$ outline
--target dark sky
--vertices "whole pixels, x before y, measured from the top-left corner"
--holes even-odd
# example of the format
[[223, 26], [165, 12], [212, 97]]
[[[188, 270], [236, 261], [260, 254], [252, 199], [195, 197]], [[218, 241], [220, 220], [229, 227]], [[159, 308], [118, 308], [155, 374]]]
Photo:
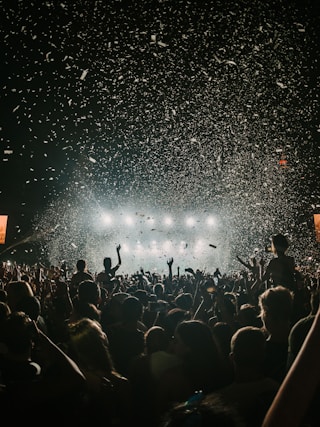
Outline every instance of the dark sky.
[[[2, 2], [1, 91], [1, 122], [0, 214], [9, 214], [7, 248], [36, 231], [51, 229], [60, 224], [73, 242], [79, 238], [70, 224], [82, 229], [83, 217], [106, 207], [118, 210], [124, 206], [143, 212], [151, 209], [181, 213], [187, 210], [202, 212], [214, 209], [221, 217], [228, 218], [225, 228], [232, 230], [227, 240], [247, 253], [274, 231], [279, 231], [312, 237], [312, 215], [319, 207], [319, 61], [319, 7], [317, 1], [145, 1], [10, 1]], [[51, 240], [45, 242], [46, 250], [57, 251]], [[284, 169], [278, 164], [281, 158], [286, 158], [288, 167]]]

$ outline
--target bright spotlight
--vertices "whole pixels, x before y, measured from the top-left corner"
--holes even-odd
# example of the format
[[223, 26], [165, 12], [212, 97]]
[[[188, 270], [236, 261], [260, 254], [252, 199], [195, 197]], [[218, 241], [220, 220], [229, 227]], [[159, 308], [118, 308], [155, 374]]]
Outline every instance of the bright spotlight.
[[107, 225], [113, 224], [112, 223], [112, 216], [109, 214], [104, 214], [102, 217], [103, 223]]
[[207, 225], [212, 226], [215, 224], [215, 218], [211, 216], [209, 216], [206, 221]]
[[171, 217], [168, 216], [164, 218], [164, 224], [169, 226], [173, 224], [173, 221]]
[[134, 222], [132, 217], [131, 216], [127, 216], [124, 218], [126, 225], [132, 226]]
[[186, 220], [186, 225], [189, 227], [191, 227], [195, 225], [195, 219], [192, 217], [188, 217]]

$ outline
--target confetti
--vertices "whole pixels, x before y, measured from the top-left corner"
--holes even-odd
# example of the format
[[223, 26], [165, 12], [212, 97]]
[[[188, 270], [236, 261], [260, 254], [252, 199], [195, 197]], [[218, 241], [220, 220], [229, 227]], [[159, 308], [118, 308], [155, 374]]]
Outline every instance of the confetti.
[[85, 79], [87, 75], [89, 70], [87, 69], [85, 70], [83, 70], [81, 76], [80, 75], [80, 80], [85, 80]]
[[[226, 270], [236, 267], [235, 252], [247, 257], [265, 247], [265, 239], [274, 232], [284, 230], [295, 239], [292, 249], [297, 259], [305, 259], [315, 243], [310, 218], [318, 203], [319, 100], [316, 76], [318, 30], [312, 6], [301, 13], [301, 0], [279, 1], [232, 2], [226, 9], [224, 1], [156, 2], [151, 13], [149, 1], [142, 0], [122, 11], [117, 0], [94, 2], [84, 0], [81, 4], [64, 2], [58, 4], [59, 13], [55, 13], [51, 2], [18, 2], [20, 6], [3, 5], [2, 14], [10, 28], [2, 42], [2, 123], [0, 131], [2, 150], [0, 174], [1, 208], [9, 211], [22, 232], [36, 227], [47, 231], [39, 244], [52, 263], [58, 263], [63, 258], [73, 264], [78, 256], [85, 257], [94, 270], [101, 270], [104, 255], [114, 254], [115, 242], [125, 241], [129, 248], [123, 254], [123, 267], [130, 272], [140, 265], [166, 272], [166, 256], [174, 256], [177, 264], [203, 268], [214, 265]], [[113, 215], [112, 227], [100, 221], [105, 211]], [[189, 214], [196, 218], [192, 228], [185, 226], [184, 218]], [[135, 220], [132, 226], [124, 226], [124, 219], [130, 213]], [[217, 218], [213, 226], [206, 223], [209, 214]], [[162, 221], [169, 213], [172, 218], [171, 225]], [[151, 229], [147, 218], [154, 218]], [[15, 181], [6, 179], [14, 173]], [[136, 249], [137, 237], [142, 241]], [[180, 241], [189, 242], [180, 248]]]

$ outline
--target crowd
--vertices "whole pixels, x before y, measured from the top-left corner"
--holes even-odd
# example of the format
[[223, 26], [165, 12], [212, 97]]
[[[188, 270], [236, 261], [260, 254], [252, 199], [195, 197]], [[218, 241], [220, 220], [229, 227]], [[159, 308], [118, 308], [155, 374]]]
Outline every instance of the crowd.
[[34, 426], [47, 421], [76, 425], [100, 423], [121, 427], [132, 423], [149, 427], [208, 426], [270, 427], [285, 425], [304, 427], [320, 425], [320, 416], [318, 411], [320, 370], [320, 318], [318, 277], [300, 270], [293, 258], [287, 254], [289, 243], [285, 235], [273, 235], [271, 250], [273, 257], [266, 265], [252, 257], [248, 262], [237, 256], [241, 267], [238, 274], [221, 274], [218, 268], [211, 274], [187, 267], [182, 274], [173, 272], [174, 258], [167, 260], [167, 274], [161, 276], [141, 269], [130, 276], [118, 274], [122, 261], [120, 244], [116, 249], [117, 260], [114, 266], [110, 257], [102, 259], [103, 271], [92, 273], [85, 259], [79, 259], [70, 274], [64, 264], [58, 266], [2, 264], [0, 271], [0, 411], [12, 422], [32, 422]]

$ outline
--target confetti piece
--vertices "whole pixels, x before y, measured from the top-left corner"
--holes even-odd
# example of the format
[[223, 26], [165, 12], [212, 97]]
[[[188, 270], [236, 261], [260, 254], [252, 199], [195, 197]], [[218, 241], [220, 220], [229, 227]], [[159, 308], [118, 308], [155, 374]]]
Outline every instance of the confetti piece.
[[85, 79], [87, 75], [89, 70], [87, 69], [85, 70], [83, 70], [81, 76], [80, 75], [80, 80], [85, 80]]
[[288, 87], [283, 83], [279, 81], [276, 81], [276, 84], [282, 89], [284, 89]]

